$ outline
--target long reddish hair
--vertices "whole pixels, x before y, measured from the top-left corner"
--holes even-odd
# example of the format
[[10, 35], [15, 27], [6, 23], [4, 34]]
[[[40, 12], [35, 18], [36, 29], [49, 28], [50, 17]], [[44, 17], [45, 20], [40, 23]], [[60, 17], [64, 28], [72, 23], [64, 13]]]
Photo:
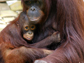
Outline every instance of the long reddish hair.
[[[78, 1], [80, 0], [55, 0], [56, 2], [55, 1], [56, 7], [56, 15], [55, 13], [56, 18], [52, 19], [57, 23], [57, 31], [58, 29], [61, 35], [61, 43], [60, 47], [56, 49], [56, 51], [52, 54], [46, 57], [44, 60], [51, 63], [57, 63], [55, 62], [60, 63], [74, 63], [83, 62], [84, 60], [84, 5], [82, 0]], [[52, 57], [52, 61], [51, 59]]]

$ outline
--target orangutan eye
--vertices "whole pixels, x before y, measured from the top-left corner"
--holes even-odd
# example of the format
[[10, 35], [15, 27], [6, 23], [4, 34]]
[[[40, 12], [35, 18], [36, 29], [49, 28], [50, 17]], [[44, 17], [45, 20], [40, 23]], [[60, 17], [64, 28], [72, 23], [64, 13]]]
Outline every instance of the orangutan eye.
[[28, 31], [26, 30], [29, 30], [29, 26], [25, 26], [24, 29], [24, 30]]
[[37, 5], [41, 5], [41, 2], [39, 1], [36, 2]]
[[40, 2], [38, 1], [35, 3], [40, 4]]
[[26, 6], [27, 5], [30, 5], [31, 3], [31, 1], [25, 1]]
[[32, 25], [31, 28], [31, 30], [35, 30], [35, 25]]

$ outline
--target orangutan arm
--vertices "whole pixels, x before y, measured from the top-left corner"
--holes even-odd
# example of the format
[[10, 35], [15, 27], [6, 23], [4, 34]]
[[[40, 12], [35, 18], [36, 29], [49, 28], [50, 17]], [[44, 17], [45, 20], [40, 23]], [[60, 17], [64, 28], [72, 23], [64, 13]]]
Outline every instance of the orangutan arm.
[[50, 36], [48, 36], [48, 37], [44, 39], [39, 42], [35, 43], [31, 45], [32, 47], [43, 48], [44, 48], [54, 42], [57, 43], [59, 43], [61, 39], [60, 38], [60, 33], [57, 32], [59, 31], [55, 32]]
[[5, 42], [4, 44], [0, 44], [1, 46], [0, 47], [4, 61], [6, 62], [4, 63], [24, 63], [28, 62], [31, 63], [35, 60], [41, 58], [42, 58], [52, 53], [53, 51], [48, 50], [44, 49], [32, 48], [27, 48], [23, 46], [18, 48], [14, 48], [12, 45], [7, 43], [7, 45]]

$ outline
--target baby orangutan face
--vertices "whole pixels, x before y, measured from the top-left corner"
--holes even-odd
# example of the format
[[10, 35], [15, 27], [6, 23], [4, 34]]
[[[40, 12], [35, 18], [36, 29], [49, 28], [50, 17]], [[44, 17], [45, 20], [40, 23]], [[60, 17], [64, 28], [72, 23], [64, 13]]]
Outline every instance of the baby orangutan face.
[[35, 26], [35, 25], [30, 24], [28, 25], [24, 25], [23, 28], [24, 31], [23, 36], [25, 39], [31, 41], [33, 39], [34, 35], [34, 31], [36, 27]]

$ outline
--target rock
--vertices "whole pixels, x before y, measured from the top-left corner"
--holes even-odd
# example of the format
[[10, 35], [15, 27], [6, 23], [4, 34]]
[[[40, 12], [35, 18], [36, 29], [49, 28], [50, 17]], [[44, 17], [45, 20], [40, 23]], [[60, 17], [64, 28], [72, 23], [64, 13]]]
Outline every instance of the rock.
[[0, 3], [0, 11], [6, 10], [10, 10], [9, 6], [5, 3]]
[[16, 12], [9, 10], [5, 11], [0, 11], [0, 20], [6, 23], [8, 23], [16, 18], [18, 15]]
[[8, 0], [0, 0], [0, 2], [4, 2]]
[[[13, 2], [15, 2], [10, 5], [9, 6], [11, 10], [16, 11], [22, 10], [22, 8], [21, 1], [15, 1], [17, 2], [12, 1]], [[11, 1], [7, 1], [7, 3], [10, 3]]]
[[14, 16], [12, 17], [17, 17], [17, 13], [13, 11], [9, 10], [4, 10], [6, 11], [0, 11], [0, 17], [5, 17], [10, 16], [8, 17]]

